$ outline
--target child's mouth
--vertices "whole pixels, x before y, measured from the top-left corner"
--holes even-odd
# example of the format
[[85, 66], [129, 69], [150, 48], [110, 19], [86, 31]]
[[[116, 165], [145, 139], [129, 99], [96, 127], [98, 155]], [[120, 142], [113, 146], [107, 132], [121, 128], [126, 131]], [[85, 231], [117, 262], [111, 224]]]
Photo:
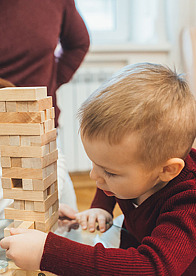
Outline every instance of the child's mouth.
[[114, 192], [113, 194], [112, 192], [103, 190], [104, 193], [108, 196], [114, 196]]

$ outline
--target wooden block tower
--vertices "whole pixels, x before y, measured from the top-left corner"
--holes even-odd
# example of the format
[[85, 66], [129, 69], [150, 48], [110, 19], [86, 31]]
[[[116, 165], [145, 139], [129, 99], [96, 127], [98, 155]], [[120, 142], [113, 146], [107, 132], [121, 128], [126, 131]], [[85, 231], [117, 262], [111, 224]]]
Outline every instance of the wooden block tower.
[[[47, 91], [46, 87], [35, 87], [29, 88], [9, 87], [0, 89], [0, 141], [1, 157], [2, 177], [3, 197], [7, 199], [14, 199], [14, 203], [5, 209], [5, 218], [15, 220], [10, 227], [31, 228], [47, 232], [51, 230], [54, 231], [58, 220], [58, 202], [57, 179], [57, 162], [58, 154], [56, 146], [56, 130], [54, 127], [54, 109], [52, 106], [52, 98], [47, 96]], [[8, 235], [8, 228], [5, 234]]]

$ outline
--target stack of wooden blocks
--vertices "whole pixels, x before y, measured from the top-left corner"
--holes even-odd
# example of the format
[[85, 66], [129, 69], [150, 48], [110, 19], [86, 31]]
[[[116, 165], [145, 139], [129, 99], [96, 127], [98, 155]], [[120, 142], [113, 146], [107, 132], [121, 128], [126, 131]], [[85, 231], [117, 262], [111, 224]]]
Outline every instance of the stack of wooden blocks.
[[2, 177], [3, 197], [7, 199], [13, 199], [13, 204], [5, 209], [5, 218], [15, 220], [5, 231], [5, 236], [9, 235], [9, 227], [31, 228], [46, 232], [55, 230], [57, 226], [58, 216], [58, 201], [57, 178], [57, 164], [58, 152], [56, 146], [56, 130], [54, 127], [54, 109], [52, 106], [52, 98], [47, 96], [47, 91], [46, 87], [35, 87], [29, 88], [9, 87], [0, 89], [0, 141], [1, 157]]

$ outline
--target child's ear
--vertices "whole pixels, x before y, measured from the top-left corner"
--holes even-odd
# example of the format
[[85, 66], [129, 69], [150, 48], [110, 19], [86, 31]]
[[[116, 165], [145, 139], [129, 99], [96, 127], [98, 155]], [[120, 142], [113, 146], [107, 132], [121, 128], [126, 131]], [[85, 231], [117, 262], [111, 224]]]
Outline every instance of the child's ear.
[[174, 178], [181, 172], [185, 165], [184, 160], [183, 160], [180, 158], [171, 158], [165, 163], [161, 170], [159, 175], [160, 179], [164, 182], [167, 182], [173, 179]]

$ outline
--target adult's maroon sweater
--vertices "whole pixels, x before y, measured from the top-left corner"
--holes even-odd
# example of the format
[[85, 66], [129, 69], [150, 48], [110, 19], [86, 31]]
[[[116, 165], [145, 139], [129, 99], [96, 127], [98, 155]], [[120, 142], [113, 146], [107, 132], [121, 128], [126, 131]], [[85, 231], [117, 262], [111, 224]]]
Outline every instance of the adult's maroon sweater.
[[[48, 94], [52, 96], [56, 112], [56, 123], [59, 115], [59, 110], [56, 104], [56, 97], [55, 93], [57, 88], [61, 85], [69, 81], [81, 63], [89, 47], [89, 36], [85, 25], [81, 17], [75, 7], [74, 0], [7, 0], [0, 0], [0, 77], [8, 80], [17, 86], [47, 86]], [[61, 46], [55, 57], [54, 52], [59, 41]]]
[[171, 181], [162, 189], [145, 200], [142, 204], [135, 208], [131, 200], [120, 200], [116, 198], [107, 197], [101, 190], [97, 191], [92, 207], [103, 208], [111, 213], [117, 201], [125, 216], [124, 226], [131, 233], [122, 240], [120, 249], [105, 248], [100, 243], [93, 247], [77, 243], [51, 233], [48, 233], [40, 266], [40, 269], [50, 271], [59, 275], [118, 275], [151, 275], [192, 276], [196, 275], [196, 150], [192, 149], [185, 161], [185, 167], [177, 177]]

